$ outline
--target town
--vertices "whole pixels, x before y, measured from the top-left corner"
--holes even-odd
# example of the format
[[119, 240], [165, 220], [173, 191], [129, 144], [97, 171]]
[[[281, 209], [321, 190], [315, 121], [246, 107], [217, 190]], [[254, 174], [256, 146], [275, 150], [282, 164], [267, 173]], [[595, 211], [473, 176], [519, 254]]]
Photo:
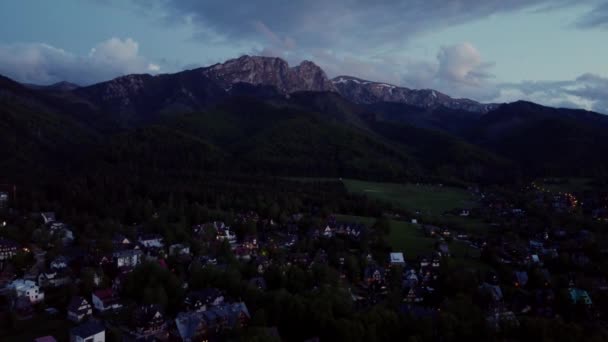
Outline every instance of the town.
[[[608, 286], [606, 234], [608, 195], [585, 186], [569, 192], [559, 180], [545, 179], [526, 184], [517, 189], [473, 186], [457, 190], [445, 185], [406, 185], [429, 193], [402, 193], [402, 198], [414, 203], [406, 207], [380, 201], [378, 215], [370, 216], [368, 211], [309, 210], [289, 212], [275, 203], [262, 210], [221, 211], [204, 209], [195, 202], [183, 206], [146, 203], [137, 215], [146, 221], [141, 223], [110, 220], [71, 222], [68, 218], [75, 215], [58, 210], [25, 211], [17, 206], [12, 191], [0, 191], [0, 341], [198, 341], [243, 340], [252, 341], [387, 340], [399, 334], [433, 339], [440, 326], [443, 340], [471, 339], [508, 340], [524, 335], [569, 340], [600, 335], [608, 313]], [[433, 207], [422, 203], [458, 190], [468, 201]], [[342, 181], [292, 180], [293, 183], [314, 182], [316, 187], [342, 187]], [[364, 199], [380, 194], [368, 190]], [[357, 321], [367, 322], [365, 329]]]

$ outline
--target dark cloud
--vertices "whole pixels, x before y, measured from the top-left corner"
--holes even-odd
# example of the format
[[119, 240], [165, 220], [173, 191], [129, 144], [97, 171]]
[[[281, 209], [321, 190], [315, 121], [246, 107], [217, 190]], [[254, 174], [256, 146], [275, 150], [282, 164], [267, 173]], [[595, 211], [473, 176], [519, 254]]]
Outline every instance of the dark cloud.
[[[408, 0], [380, 0], [376, 1], [362, 0], [310, 0], [304, 1], [264, 0], [249, 1], [233, 0], [214, 1], [186, 0], [132, 0], [146, 8], [160, 8], [165, 14], [168, 21], [193, 24], [201, 33], [195, 34], [207, 38], [212, 34], [226, 42], [244, 41], [269, 42], [274, 46], [279, 45], [300, 46], [307, 49], [314, 48], [329, 48], [354, 52], [378, 48], [395, 49], [403, 46], [412, 37], [423, 32], [440, 29], [497, 14], [524, 10], [547, 11], [585, 2], [590, 6], [595, 6], [599, 0]], [[596, 18], [588, 18], [583, 21], [590, 23], [605, 18], [598, 14]], [[603, 9], [605, 6], [598, 6], [598, 11]]]
[[576, 23], [576, 26], [580, 28], [597, 28], [608, 29], [608, 2], [603, 4], [599, 5], [579, 19]]
[[161, 69], [160, 65], [149, 61], [145, 58], [139, 55], [139, 46], [137, 42], [129, 38], [123, 40], [118, 38], [112, 38], [96, 45], [87, 55], [78, 55], [50, 45], [41, 43], [27, 43], [4, 45], [0, 45], [0, 73], [21, 82], [39, 84], [49, 84], [61, 81], [67, 81], [85, 85], [109, 79], [129, 73], [158, 73]]

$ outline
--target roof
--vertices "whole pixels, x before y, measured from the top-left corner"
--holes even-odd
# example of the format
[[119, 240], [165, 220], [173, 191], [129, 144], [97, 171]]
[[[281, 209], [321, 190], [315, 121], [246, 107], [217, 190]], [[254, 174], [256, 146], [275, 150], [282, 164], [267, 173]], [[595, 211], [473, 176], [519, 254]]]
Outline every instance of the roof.
[[77, 336], [83, 338], [83, 339], [97, 334], [101, 332], [105, 331], [105, 327], [101, 324], [97, 322], [93, 321], [89, 321], [70, 330], [70, 334], [73, 336]]
[[110, 299], [112, 299], [114, 296], [113, 292], [111, 288], [107, 288], [107, 289], [98, 290], [93, 293], [93, 294], [101, 300], [104, 301]]
[[84, 301], [87, 305], [88, 304], [88, 300], [87, 302], [86, 299], [80, 296], [75, 296], [77, 297], [73, 297], [68, 305], [67, 310], [73, 312], [77, 312], [82, 304], [83, 304]]
[[399, 252], [395, 253], [390, 253], [390, 262], [393, 263], [404, 263], [404, 257], [403, 253]]

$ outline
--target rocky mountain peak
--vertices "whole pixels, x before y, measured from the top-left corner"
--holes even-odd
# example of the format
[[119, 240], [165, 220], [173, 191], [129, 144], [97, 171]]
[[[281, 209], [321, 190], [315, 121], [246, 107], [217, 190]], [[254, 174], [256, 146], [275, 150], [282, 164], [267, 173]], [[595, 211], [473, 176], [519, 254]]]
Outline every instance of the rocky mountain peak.
[[255, 85], [267, 85], [276, 87], [282, 93], [287, 94], [299, 91], [336, 91], [335, 86], [331, 83], [322, 69], [312, 62], [308, 61], [304, 61], [300, 65], [290, 68], [287, 62], [280, 58], [275, 57], [253, 56], [246, 55], [210, 67], [201, 69], [202, 74], [220, 83], [226, 89], [230, 89], [234, 83], [249, 83]]
[[455, 99], [435, 90], [427, 89], [415, 90], [386, 83], [369, 81], [350, 76], [338, 76], [331, 80], [341, 95], [353, 102], [360, 104], [371, 104], [381, 102], [393, 102], [402, 103], [422, 108], [433, 109], [441, 107], [466, 111], [484, 113], [496, 107], [495, 105], [479, 103], [475, 101], [467, 99]]

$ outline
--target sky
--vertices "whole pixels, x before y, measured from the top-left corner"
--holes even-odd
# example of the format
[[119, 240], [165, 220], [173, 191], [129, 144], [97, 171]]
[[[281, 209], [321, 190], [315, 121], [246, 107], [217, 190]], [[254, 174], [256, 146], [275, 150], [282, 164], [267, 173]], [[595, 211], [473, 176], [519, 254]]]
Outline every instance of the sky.
[[587, 0], [256, 0], [1, 0], [0, 5], [0, 73], [23, 83], [46, 84], [64, 81], [87, 85], [131, 73], [167, 73], [209, 65], [246, 54], [282, 57], [294, 66], [304, 60], [311, 60], [323, 68], [329, 76], [347, 75], [414, 88], [433, 88], [454, 97], [465, 97], [484, 102], [508, 102], [522, 99], [553, 106], [583, 108], [608, 114], [608, 1]]

